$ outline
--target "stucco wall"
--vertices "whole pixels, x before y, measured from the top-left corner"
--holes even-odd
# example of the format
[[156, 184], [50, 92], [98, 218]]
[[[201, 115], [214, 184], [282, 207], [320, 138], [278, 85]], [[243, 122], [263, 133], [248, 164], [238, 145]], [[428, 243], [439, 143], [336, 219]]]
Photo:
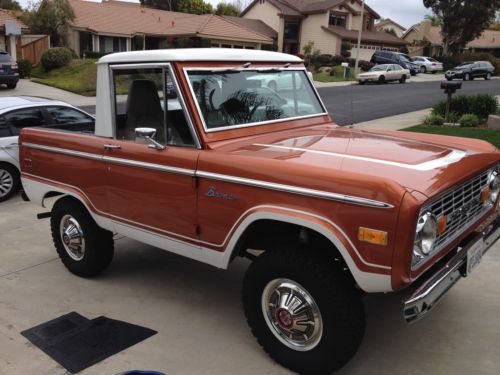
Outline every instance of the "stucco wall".
[[310, 15], [302, 20], [300, 42], [300, 52], [303, 53], [303, 48], [310, 40], [315, 42], [314, 48], [320, 50], [324, 54], [338, 54], [338, 46], [340, 42], [336, 36], [323, 30], [321, 26], [328, 26], [328, 13], [324, 13], [322, 14]]
[[275, 30], [281, 33], [280, 27], [280, 19], [278, 15], [278, 9], [269, 3], [265, 1], [262, 3], [258, 2], [242, 17], [244, 18], [257, 19], [262, 21]]

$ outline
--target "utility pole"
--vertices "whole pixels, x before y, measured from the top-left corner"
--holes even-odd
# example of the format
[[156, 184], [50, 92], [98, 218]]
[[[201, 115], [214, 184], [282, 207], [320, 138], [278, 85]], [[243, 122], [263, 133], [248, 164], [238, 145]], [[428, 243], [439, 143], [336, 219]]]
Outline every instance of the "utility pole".
[[358, 32], [358, 38], [356, 56], [354, 74], [356, 75], [358, 70], [359, 62], [359, 57], [361, 41], [362, 33], [363, 28], [365, 24], [364, 19], [364, 14], [365, 0], [362, 0], [361, 19], [361, 26]]

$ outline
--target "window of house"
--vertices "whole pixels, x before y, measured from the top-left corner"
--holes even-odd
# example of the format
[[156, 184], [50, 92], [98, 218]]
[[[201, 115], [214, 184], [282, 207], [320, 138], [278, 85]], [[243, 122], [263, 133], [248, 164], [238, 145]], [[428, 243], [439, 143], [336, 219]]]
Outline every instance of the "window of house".
[[298, 40], [299, 36], [299, 23], [297, 22], [286, 22], [284, 28], [284, 38], [287, 40]]
[[113, 71], [115, 99], [115, 138], [139, 142], [145, 141], [136, 137], [135, 128], [150, 128], [156, 131], [153, 137], [156, 141], [164, 145], [179, 146], [191, 146], [195, 145], [192, 131], [187, 120], [186, 111], [182, 102], [179, 98], [174, 80], [168, 67], [132, 68], [118, 69]]
[[331, 26], [335, 26], [346, 27], [347, 20], [347, 16], [346, 15], [333, 12], [330, 12], [329, 21], [329, 25]]
[[126, 43], [127, 38], [118, 37], [99, 36], [99, 53], [105, 53], [120, 52], [127, 51], [127, 41]]

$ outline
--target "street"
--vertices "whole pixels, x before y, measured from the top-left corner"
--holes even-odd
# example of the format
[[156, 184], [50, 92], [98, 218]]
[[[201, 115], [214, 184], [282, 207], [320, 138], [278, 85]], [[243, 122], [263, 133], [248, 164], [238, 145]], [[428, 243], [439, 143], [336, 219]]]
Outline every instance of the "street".
[[[393, 83], [382, 85], [371, 84], [362, 86], [358, 85], [324, 88], [318, 89], [324, 103], [335, 122], [341, 125], [347, 125], [419, 110], [432, 107], [435, 103], [446, 98], [440, 87], [440, 82], [427, 82], [423, 83], [409, 83], [405, 84]], [[490, 81], [480, 80], [462, 82], [462, 89], [457, 91], [457, 95], [489, 94], [500, 95], [500, 80], [494, 79]]]

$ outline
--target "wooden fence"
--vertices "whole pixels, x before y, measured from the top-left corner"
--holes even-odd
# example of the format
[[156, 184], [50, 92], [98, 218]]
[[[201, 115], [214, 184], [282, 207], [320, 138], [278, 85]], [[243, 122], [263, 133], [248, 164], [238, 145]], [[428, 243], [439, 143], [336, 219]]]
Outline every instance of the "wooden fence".
[[31, 61], [34, 66], [39, 63], [42, 55], [49, 47], [49, 36], [47, 35], [21, 46], [20, 53], [18, 51], [18, 60], [23, 59]]

